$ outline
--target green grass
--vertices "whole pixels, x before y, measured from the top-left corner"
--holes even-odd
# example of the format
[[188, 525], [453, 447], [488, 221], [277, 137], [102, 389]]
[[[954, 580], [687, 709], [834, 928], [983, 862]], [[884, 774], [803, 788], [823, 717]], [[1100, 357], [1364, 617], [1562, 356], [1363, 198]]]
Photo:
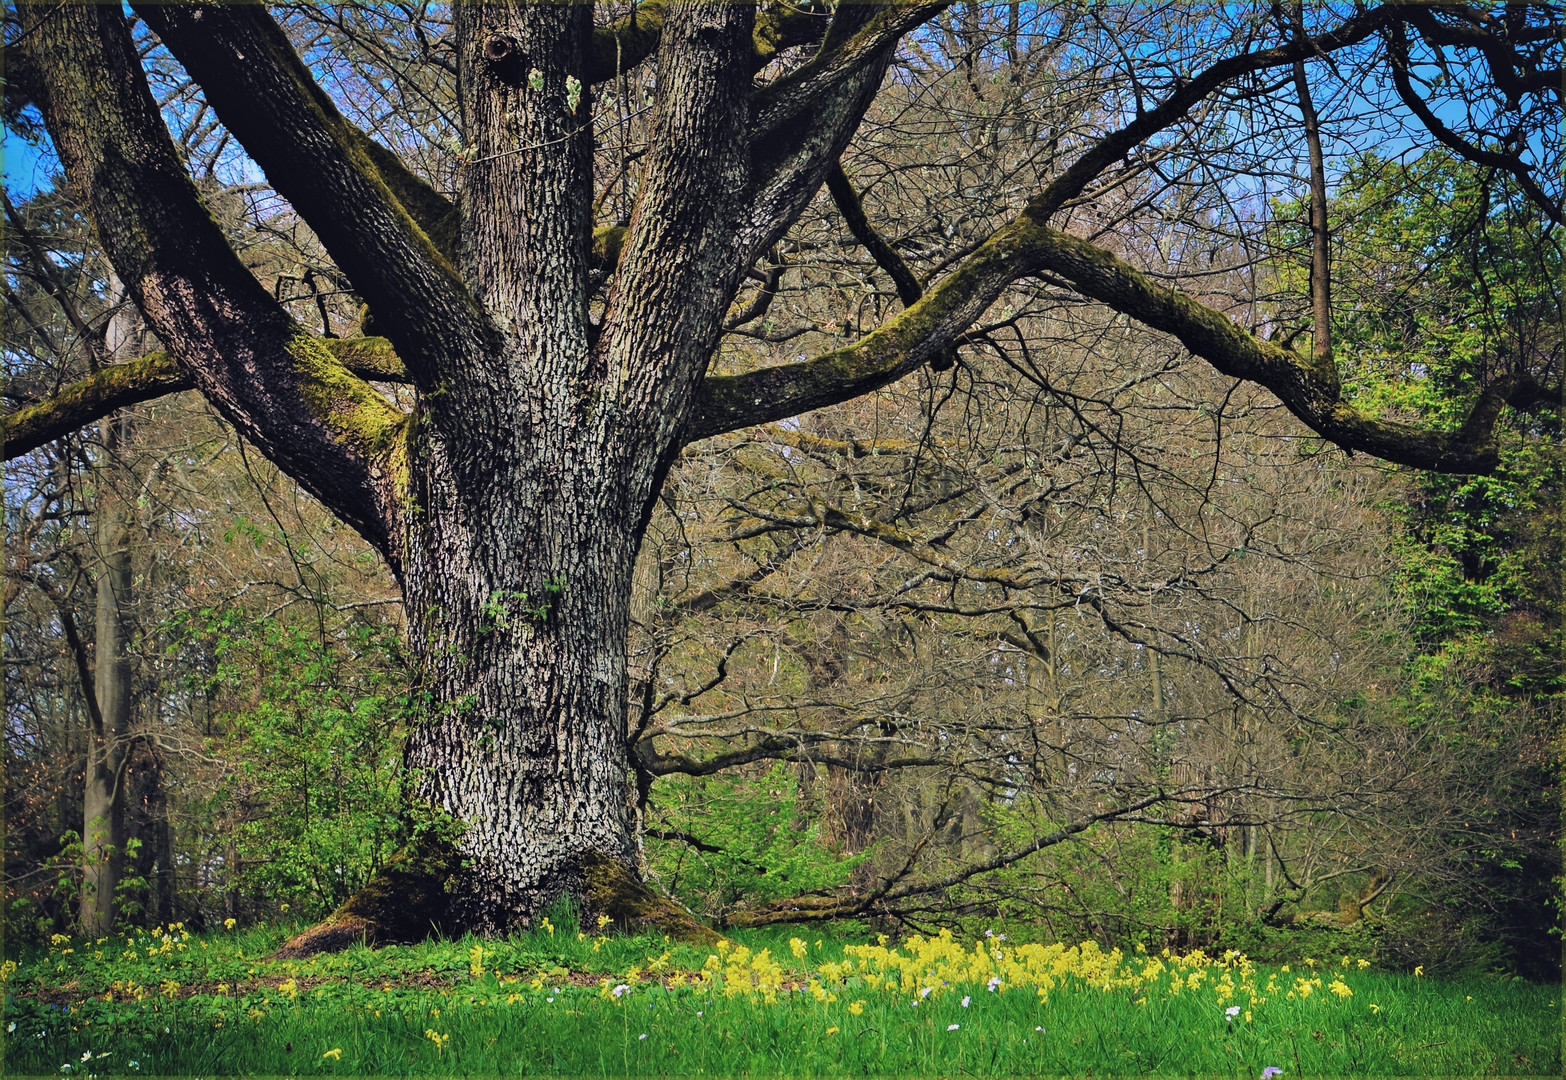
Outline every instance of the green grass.
[[[830, 969], [850, 943], [810, 932], [806, 958], [791, 955], [788, 932], [735, 936], [754, 953], [770, 947], [784, 984], [770, 993], [723, 993], [726, 983], [666, 988], [669, 972], [700, 969], [710, 953], [654, 939], [535, 934], [483, 945], [482, 974], [474, 975], [471, 939], [345, 954], [292, 963], [263, 960], [287, 932], [282, 929], [86, 943], [72, 942], [26, 957], [6, 985], [5, 1075], [712, 1075], [1147, 1074], [1258, 1077], [1268, 1065], [1283, 1069], [1282, 1079], [1354, 1075], [1561, 1075], [1559, 989], [1499, 980], [1444, 982], [1335, 964], [1320, 969], [1325, 980], [1339, 974], [1354, 991], [1348, 998], [1321, 991], [1290, 999], [1282, 989], [1232, 1021], [1210, 989], [1230, 965], [1210, 964], [1201, 990], [1172, 995], [1156, 979], [1141, 987], [1096, 988], [1087, 977], [1066, 977], [1043, 999], [1030, 987], [918, 978], [933, 985], [931, 994], [868, 987], [856, 974], [835, 984]], [[1255, 969], [1256, 986], [1274, 977], [1283, 988], [1308, 970]], [[618, 999], [599, 984], [627, 982], [634, 968], [638, 980]]]

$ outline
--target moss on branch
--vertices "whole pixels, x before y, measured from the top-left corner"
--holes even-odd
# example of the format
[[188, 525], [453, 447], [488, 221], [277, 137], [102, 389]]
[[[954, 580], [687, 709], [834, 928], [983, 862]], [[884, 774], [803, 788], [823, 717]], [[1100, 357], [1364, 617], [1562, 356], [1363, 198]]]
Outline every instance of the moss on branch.
[[[129, 406], [193, 388], [192, 380], [167, 351], [161, 350], [125, 363], [113, 365], [66, 387], [45, 400], [15, 410], [0, 419], [0, 436], [5, 460], [11, 460]], [[314, 349], [303, 349], [299, 357], [316, 382], [325, 381], [317, 392], [319, 399], [370, 404], [361, 391], [345, 383], [332, 392], [325, 387], [349, 375], [369, 381], [407, 382], [406, 372], [390, 343], [383, 338], [370, 337], [346, 339], [310, 339], [325, 355], [315, 355]], [[384, 442], [386, 417], [369, 417], [364, 425], [351, 423], [343, 434], [372, 443]], [[335, 410], [344, 421], [350, 418], [340, 408]], [[384, 408], [396, 413], [384, 400]]]

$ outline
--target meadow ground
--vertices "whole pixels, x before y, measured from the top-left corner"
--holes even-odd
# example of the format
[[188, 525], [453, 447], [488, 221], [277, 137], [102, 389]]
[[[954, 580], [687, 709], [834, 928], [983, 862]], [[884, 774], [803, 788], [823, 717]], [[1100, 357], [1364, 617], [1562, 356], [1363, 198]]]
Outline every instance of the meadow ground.
[[668, 943], [664, 939], [569, 933], [549, 926], [503, 942], [454, 940], [290, 961], [267, 960], [289, 928], [192, 934], [179, 926], [92, 941], [56, 939], [51, 948], [5, 963], [4, 1074], [85, 1077], [175, 1075], [712, 1075], [716, 1076], [993, 1075], [1367, 1076], [1561, 1075], [1560, 988], [1494, 979], [1448, 982], [1384, 972], [1353, 957], [1325, 957], [1288, 966], [1257, 965], [1240, 956], [1146, 954], [1008, 940], [1000, 933], [861, 941], [802, 930], [737, 935], [710, 950]]

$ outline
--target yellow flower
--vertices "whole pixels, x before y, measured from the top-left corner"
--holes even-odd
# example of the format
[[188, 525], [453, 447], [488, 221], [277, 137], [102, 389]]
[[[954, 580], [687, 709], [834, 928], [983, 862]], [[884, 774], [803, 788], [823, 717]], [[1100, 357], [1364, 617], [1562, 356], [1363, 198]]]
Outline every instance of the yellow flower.
[[864, 1010], [864, 1002], [861, 1000], [857, 1000], [848, 1005], [848, 1011], [853, 1015], [857, 1016], [862, 1014]]
[[803, 958], [806, 954], [807, 947], [805, 942], [796, 937], [790, 939], [789, 944], [792, 955], [797, 959]]
[[228, 930], [233, 930], [237, 924], [237, 920], [231, 917], [224, 920], [224, 927]]
[[443, 1052], [444, 1046], [450, 1041], [450, 1035], [437, 1033], [432, 1029], [426, 1029], [424, 1036], [435, 1044], [438, 1052]]
[[600, 914], [597, 919], [597, 927], [601, 930], [611, 922], [610, 916]]
[[280, 905], [280, 911], [283, 913], [287, 913], [290, 909], [290, 905], [285, 902]]
[[1421, 964], [1414, 969], [1414, 975], [1417, 977], [1422, 977], [1424, 973], [1424, 969]]
[[1380, 1008], [1376, 1003], [1370, 1003], [1369, 1007], [1373, 1014], [1379, 1014]]
[[333, 1048], [323, 1053], [322, 1058], [336, 1061], [340, 1060], [343, 1052], [341, 1048]]
[[1370, 966], [1370, 962], [1362, 958], [1357, 960], [1357, 965], [1360, 970], [1364, 970]]
[[839, 1032], [839, 1028], [836, 1026], [831, 1026], [826, 1029], [826, 1034], [829, 1036], [837, 1034]]
[[1244, 1012], [1244, 1021], [1248, 1023], [1252, 1022], [1253, 1017], [1251, 1011], [1248, 1010]]

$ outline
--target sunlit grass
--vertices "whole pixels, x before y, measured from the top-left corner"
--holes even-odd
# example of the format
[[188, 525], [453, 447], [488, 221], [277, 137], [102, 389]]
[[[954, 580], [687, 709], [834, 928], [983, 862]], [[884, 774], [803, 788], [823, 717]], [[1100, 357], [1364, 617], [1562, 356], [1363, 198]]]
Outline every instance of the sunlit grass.
[[193, 935], [177, 928], [163, 934], [58, 942], [48, 952], [24, 958], [6, 981], [6, 1075], [275, 1075], [564, 1074], [569, 1075], [1138, 1074], [1251, 1076], [1277, 1068], [1285, 1080], [1311, 1075], [1560, 1075], [1559, 996], [1554, 988], [1497, 980], [1439, 983], [1338, 956], [1284, 967], [1255, 965], [1242, 956], [1122, 954], [1097, 948], [936, 936], [895, 943], [841, 941], [819, 932], [748, 934], [710, 950], [642, 938], [543, 929], [499, 943], [464, 939], [283, 962], [265, 960], [284, 932], [260, 930]]

